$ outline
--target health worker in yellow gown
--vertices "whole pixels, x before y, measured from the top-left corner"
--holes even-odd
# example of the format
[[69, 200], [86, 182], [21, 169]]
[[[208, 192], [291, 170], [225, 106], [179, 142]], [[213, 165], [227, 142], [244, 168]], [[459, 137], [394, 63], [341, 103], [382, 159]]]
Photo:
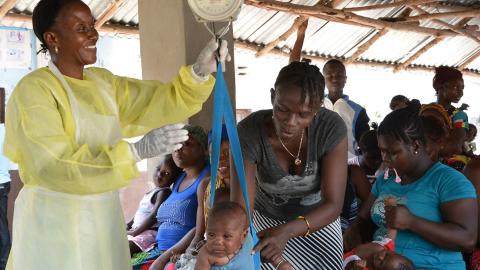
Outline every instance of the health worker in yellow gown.
[[[203, 49], [194, 65], [182, 67], [171, 83], [138, 80], [114, 75], [105, 69], [84, 67], [96, 62], [96, 46], [98, 34], [94, 27], [95, 22], [89, 7], [80, 0], [41, 0], [33, 11], [33, 28], [45, 51], [49, 51], [52, 60], [47, 67], [36, 70], [25, 76], [17, 85], [8, 102], [6, 118], [6, 134], [4, 150], [7, 157], [18, 164], [23, 186], [15, 203], [13, 226], [13, 244], [7, 266], [7, 270], [116, 270], [131, 269], [130, 258], [122, 210], [119, 202], [118, 189], [129, 184], [131, 179], [138, 176], [136, 161], [168, 153], [180, 148], [182, 142], [189, 138], [182, 124], [171, 124], [182, 121], [199, 111], [213, 88], [214, 80], [210, 73], [215, 71], [215, 52], [218, 46], [213, 40]], [[221, 43], [220, 59], [229, 58], [226, 43]], [[130, 144], [122, 138], [145, 135], [140, 141]]]

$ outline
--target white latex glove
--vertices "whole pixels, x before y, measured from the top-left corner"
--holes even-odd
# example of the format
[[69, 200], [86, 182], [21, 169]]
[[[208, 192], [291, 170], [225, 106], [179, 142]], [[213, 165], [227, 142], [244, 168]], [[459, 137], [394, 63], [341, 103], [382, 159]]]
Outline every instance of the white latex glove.
[[187, 130], [183, 129], [184, 124], [178, 123], [180, 124], [167, 125], [153, 130], [148, 133], [140, 140], [130, 145], [130, 147], [137, 161], [147, 158], [151, 158], [157, 156], [169, 154], [181, 148], [183, 142], [188, 140], [189, 136]]
[[[194, 74], [203, 79], [204, 80], [208, 79], [208, 75], [216, 71], [217, 65], [216, 59], [218, 46], [218, 44], [214, 37], [212, 40], [210, 40], [202, 50], [197, 58], [196, 62], [192, 65]], [[228, 51], [228, 44], [226, 40], [221, 40], [219, 60], [221, 61], [223, 68], [225, 61], [231, 61], [231, 57]]]

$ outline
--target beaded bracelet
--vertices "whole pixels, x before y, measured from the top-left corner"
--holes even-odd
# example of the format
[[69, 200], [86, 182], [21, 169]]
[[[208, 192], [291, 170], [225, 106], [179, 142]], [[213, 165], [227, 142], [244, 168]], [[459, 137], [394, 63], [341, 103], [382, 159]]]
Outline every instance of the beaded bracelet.
[[298, 216], [297, 219], [303, 219], [307, 227], [307, 230], [303, 236], [305, 237], [309, 235], [310, 235], [310, 224], [306, 218], [307, 217], [302, 216]]

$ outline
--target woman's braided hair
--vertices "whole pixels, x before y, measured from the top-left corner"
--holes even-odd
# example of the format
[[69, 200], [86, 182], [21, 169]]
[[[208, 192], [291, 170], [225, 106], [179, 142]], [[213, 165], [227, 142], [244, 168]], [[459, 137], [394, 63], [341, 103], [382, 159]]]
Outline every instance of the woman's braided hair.
[[44, 39], [43, 34], [48, 31], [55, 22], [62, 8], [67, 5], [73, 2], [81, 2], [81, 0], [41, 0], [35, 7], [33, 11], [32, 20], [33, 30], [38, 39], [41, 41], [41, 49], [38, 53], [42, 52], [45, 53], [48, 51], [48, 47]]
[[419, 116], [421, 105], [419, 101], [414, 99], [409, 102], [407, 107], [393, 111], [386, 116], [379, 126], [378, 131], [378, 135], [389, 136], [394, 138], [407, 144], [411, 144], [415, 141], [419, 141], [422, 145], [426, 146], [426, 141], [423, 124]]
[[316, 102], [322, 102], [324, 97], [325, 80], [319, 69], [316, 65], [312, 65], [307, 61], [303, 61], [301, 62], [295, 61], [284, 67], [280, 71], [275, 82], [275, 87], [281, 84], [283, 85], [286, 84], [297, 86], [301, 89], [301, 101], [304, 102], [308, 97], [309, 101], [309, 105], [312, 106]]

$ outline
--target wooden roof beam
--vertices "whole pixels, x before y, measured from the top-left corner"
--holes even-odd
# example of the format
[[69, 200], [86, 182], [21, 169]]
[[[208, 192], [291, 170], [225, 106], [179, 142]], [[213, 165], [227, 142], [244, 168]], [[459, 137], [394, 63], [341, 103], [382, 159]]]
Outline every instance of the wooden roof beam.
[[4, 17], [15, 5], [17, 1], [15, 0], [6, 0], [0, 8], [0, 20], [4, 18]]
[[353, 12], [369, 10], [382, 9], [396, 7], [398, 7], [406, 5], [415, 5], [435, 2], [438, 0], [405, 0], [403, 1], [396, 1], [391, 3], [381, 4], [366, 6], [353, 7], [349, 8], [344, 8], [343, 11], [349, 12]]
[[[359, 60], [354, 61], [350, 65], [356, 66], [367, 67], [372, 67], [386, 69], [395, 69], [396, 65], [380, 62], [375, 62]], [[254, 52], [256, 52], [264, 46], [258, 46], [258, 45], [236, 40], [233, 45], [237, 48], [245, 49]], [[421, 71], [432, 72], [434, 71], [434, 67], [408, 66], [403, 70], [412, 71]], [[325, 62], [332, 59], [331, 57], [319, 56], [312, 55], [302, 54], [303, 57], [308, 58], [313, 60]], [[274, 48], [268, 53], [275, 55], [287, 58], [289, 57], [289, 53], [276, 48]], [[464, 70], [462, 74], [480, 77], [480, 73], [474, 71], [468, 70]], [[344, 60], [343, 58], [338, 60]]]
[[473, 17], [480, 16], [480, 8], [476, 9], [465, 9], [460, 11], [444, 12], [439, 13], [423, 14], [408, 17], [404, 20], [409, 21], [415, 21], [428, 20], [441, 18], [450, 17]]
[[360, 26], [369, 27], [379, 29], [383, 29], [414, 32], [427, 35], [440, 36], [454, 36], [458, 35], [456, 32], [445, 29], [436, 29], [403, 23], [395, 23], [373, 19], [368, 17], [357, 15], [357, 14], [323, 6], [307, 6], [294, 4], [271, 0], [245, 0], [245, 4], [269, 10], [280, 11], [295, 14], [301, 16], [305, 16], [343, 23], [356, 24]]
[[[370, 39], [360, 46], [357, 49], [352, 56], [348, 58], [346, 62], [350, 63], [356, 60], [374, 44], [374, 43], [388, 32], [388, 30], [384, 29], [382, 29], [373, 35]], [[403, 18], [409, 16], [412, 11], [412, 8], [408, 8], [403, 11], [402, 12], [397, 18]]]
[[289, 29], [277, 38], [271, 42], [269, 43], [263, 48], [255, 54], [256, 57], [260, 57], [266, 54], [270, 51], [277, 45], [281, 42], [286, 40], [287, 39], [297, 30], [300, 25], [308, 19], [309, 18], [302, 16], [298, 16], [294, 21], [294, 22]]
[[388, 30], [384, 29], [382, 29], [376, 33], [367, 41], [357, 48], [357, 49], [354, 54], [345, 61], [346, 63], [350, 63], [354, 62], [358, 58], [371, 47], [374, 43], [388, 32]]
[[115, 13], [125, 1], [126, 0], [115, 0], [105, 11], [97, 20], [95, 23], [95, 27], [98, 29], [100, 29]]
[[459, 70], [463, 70], [467, 68], [468, 65], [477, 59], [480, 55], [480, 50], [478, 50], [478, 51], [466, 59], [458, 68]]
[[[137, 36], [139, 35], [139, 31], [138, 27], [129, 26], [113, 25], [103, 25], [105, 26], [101, 27], [98, 31], [102, 33], [107, 33], [120, 34]], [[27, 24], [31, 25], [32, 21], [32, 17], [28, 15], [9, 13], [8, 12], [3, 19], [5, 20], [19, 22], [27, 23]]]
[[[439, 19], [432, 19], [431, 21], [437, 24], [445, 27], [460, 34], [477, 42], [478, 43], [480, 43], [480, 40], [477, 35], [476, 37], [475, 34], [479, 34], [474, 31], [469, 31], [465, 29], [462, 27], [452, 25], [445, 22]], [[413, 5], [412, 5], [409, 6], [416, 11], [421, 14], [430, 14], [421, 8]], [[462, 23], [461, 26], [462, 26], [466, 23]]]
[[[394, 72], [397, 72], [406, 68], [417, 59], [426, 52], [439, 43], [444, 40], [444, 37], [437, 37], [429, 42], [423, 47], [421, 49], [411, 56], [404, 62], [397, 66], [394, 70]], [[472, 19], [470, 18], [464, 18], [455, 25], [456, 27], [460, 27], [465, 24]]]

